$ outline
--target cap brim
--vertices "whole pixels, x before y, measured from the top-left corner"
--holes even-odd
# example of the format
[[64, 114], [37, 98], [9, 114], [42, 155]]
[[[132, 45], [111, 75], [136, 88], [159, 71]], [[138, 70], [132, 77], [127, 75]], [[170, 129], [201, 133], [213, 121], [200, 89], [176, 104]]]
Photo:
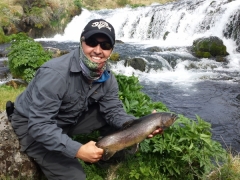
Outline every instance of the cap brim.
[[86, 33], [83, 33], [85, 34], [81, 36], [83, 36], [87, 39], [93, 35], [96, 34], [105, 34], [110, 40], [113, 46], [115, 43], [115, 42], [109, 34], [98, 30], [93, 30], [91, 31], [90, 31]]

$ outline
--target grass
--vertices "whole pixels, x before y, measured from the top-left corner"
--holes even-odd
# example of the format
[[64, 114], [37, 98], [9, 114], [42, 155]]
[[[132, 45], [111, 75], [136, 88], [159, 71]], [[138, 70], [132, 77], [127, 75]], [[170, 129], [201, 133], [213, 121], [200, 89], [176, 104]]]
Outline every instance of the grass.
[[24, 91], [25, 87], [22, 86], [16, 87], [15, 88], [11, 86], [5, 85], [1, 85], [0, 88], [0, 112], [6, 111], [5, 110], [6, 103], [8, 100], [15, 101], [16, 97], [22, 92]]
[[[121, 6], [120, 7], [119, 2], [122, 0], [83, 0], [82, 3], [83, 7], [84, 7], [88, 9], [98, 10], [99, 9], [111, 9], [120, 8]], [[127, 4], [136, 5], [142, 5], [147, 6], [152, 4], [153, 3], [157, 3], [164, 4], [166, 3], [176, 1], [174, 0], [130, 0], [128, 1], [129, 3]]]
[[229, 153], [227, 158], [227, 162], [225, 164], [221, 165], [217, 164], [215, 170], [214, 170], [208, 175], [206, 179], [209, 180], [239, 180], [240, 178], [240, 154], [235, 155], [235, 156], [231, 153]]

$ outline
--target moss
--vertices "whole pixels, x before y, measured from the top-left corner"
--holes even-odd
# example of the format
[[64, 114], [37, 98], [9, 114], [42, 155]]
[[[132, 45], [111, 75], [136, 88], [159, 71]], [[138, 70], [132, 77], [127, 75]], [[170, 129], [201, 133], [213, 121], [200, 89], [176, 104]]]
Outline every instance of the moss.
[[219, 45], [213, 42], [214, 43], [210, 44], [209, 50], [212, 56], [223, 55], [227, 55], [226, 50], [226, 46], [222, 45]]
[[204, 38], [198, 39], [193, 42], [193, 50], [197, 57], [209, 58], [212, 57], [220, 56], [224, 56], [228, 55], [226, 47], [223, 43], [222, 40], [217, 37], [210, 37], [208, 38]]
[[11, 38], [10, 36], [6, 36], [4, 33], [2, 28], [0, 26], [0, 44], [8, 42], [12, 39]]
[[203, 58], [210, 58], [211, 56], [212, 55], [208, 52], [203, 52], [202, 55]]
[[112, 53], [110, 57], [110, 60], [115, 61], [119, 61], [120, 59], [120, 55], [117, 53]]
[[208, 52], [197, 51], [196, 54], [197, 57], [202, 58], [211, 58], [212, 57], [210, 53]]

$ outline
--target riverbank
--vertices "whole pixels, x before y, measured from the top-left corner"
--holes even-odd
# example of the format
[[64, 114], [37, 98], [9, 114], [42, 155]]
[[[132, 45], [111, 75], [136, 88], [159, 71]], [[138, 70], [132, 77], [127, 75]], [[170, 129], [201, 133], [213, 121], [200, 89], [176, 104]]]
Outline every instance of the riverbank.
[[147, 6], [152, 4], [153, 3], [165, 4], [166, 3], [176, 1], [174, 0], [90, 0], [85, 0], [82, 2], [82, 6], [87, 9], [92, 10], [109, 9], [114, 9], [122, 7], [126, 5], [127, 4], [134, 6], [132, 7], [139, 6]]
[[21, 32], [25, 32], [31, 37], [35, 38], [40, 37], [50, 37], [58, 33], [63, 33], [66, 26], [71, 20], [75, 16], [81, 13], [81, 4], [77, 1], [68, 0], [64, 1], [58, 0], [31, 1], [17, 0], [2, 0], [0, 3], [0, 43], [3, 43], [9, 41], [8, 36], [14, 34]]

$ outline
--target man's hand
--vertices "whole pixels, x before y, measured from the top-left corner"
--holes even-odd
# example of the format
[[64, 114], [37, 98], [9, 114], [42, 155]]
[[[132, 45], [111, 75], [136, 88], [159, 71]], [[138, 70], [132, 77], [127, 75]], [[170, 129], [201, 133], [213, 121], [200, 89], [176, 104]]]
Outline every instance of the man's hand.
[[158, 134], [163, 134], [163, 129], [159, 128], [155, 130], [155, 131], [148, 135], [148, 138], [151, 138]]
[[95, 146], [96, 142], [92, 141], [89, 142], [81, 146], [76, 155], [76, 157], [86, 162], [94, 163], [100, 160], [104, 151], [102, 150], [104, 149], [98, 148], [99, 147]]
[[[149, 135], [148, 134], [148, 138], [151, 138], [158, 134], [163, 134], [163, 129], [159, 128], [154, 131]], [[154, 110], [153, 109], [152, 113], [156, 113], [158, 111]]]

